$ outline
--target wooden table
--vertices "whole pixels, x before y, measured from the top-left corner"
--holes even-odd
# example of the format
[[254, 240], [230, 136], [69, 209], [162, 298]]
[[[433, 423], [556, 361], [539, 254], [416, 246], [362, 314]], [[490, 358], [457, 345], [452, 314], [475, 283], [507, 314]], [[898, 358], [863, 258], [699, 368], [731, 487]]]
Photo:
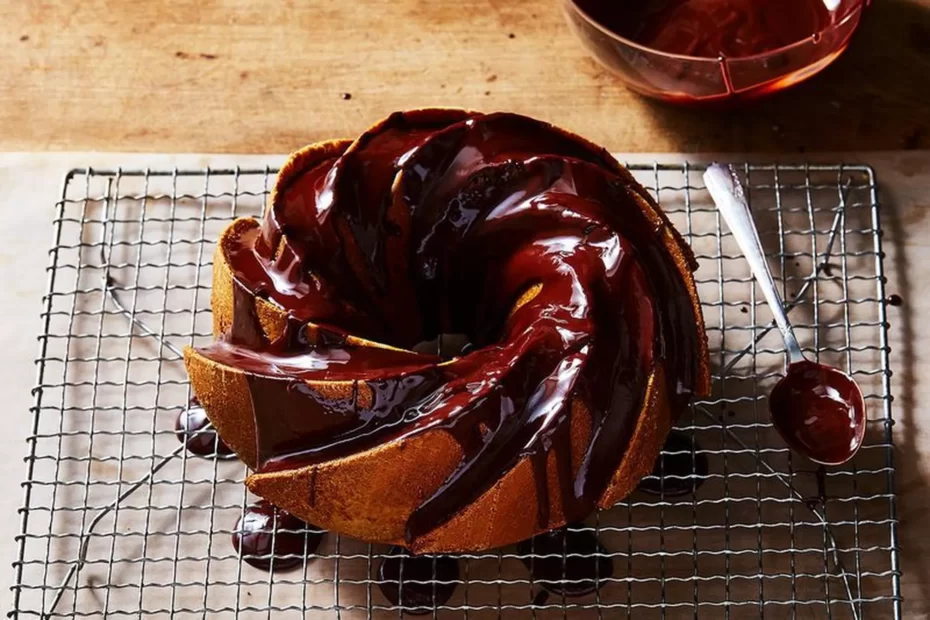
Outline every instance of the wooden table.
[[0, 10], [0, 75], [0, 150], [99, 150], [197, 152], [287, 152], [311, 140], [352, 135], [392, 110], [437, 105], [520, 111], [563, 125], [617, 151], [820, 151], [930, 148], [930, 0], [876, 0], [848, 52], [821, 76], [773, 100], [733, 111], [686, 110], [652, 103], [630, 93], [586, 54], [564, 25], [557, 0], [369, 0], [364, 2], [209, 0], [150, 2], [39, 0], [1, 3]]

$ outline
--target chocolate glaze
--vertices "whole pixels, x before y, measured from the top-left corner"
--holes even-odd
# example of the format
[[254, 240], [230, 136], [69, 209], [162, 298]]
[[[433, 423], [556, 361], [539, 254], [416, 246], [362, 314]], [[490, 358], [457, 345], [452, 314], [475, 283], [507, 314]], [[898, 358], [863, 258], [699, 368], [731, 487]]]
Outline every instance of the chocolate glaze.
[[436, 607], [446, 604], [456, 589], [460, 576], [458, 562], [455, 558], [447, 556], [411, 556], [401, 547], [392, 547], [387, 557], [382, 560], [378, 573], [378, 586], [386, 598], [394, 605], [403, 607], [406, 613], [414, 615], [430, 613]]
[[649, 47], [676, 54], [714, 58], [723, 55], [729, 57], [746, 57], [789, 45], [810, 37], [839, 18], [839, 11], [830, 11], [822, 0], [779, 0], [775, 2], [751, 0], [574, 0], [576, 4], [594, 20], [615, 33]]
[[826, 487], [827, 483], [826, 469], [823, 465], [819, 465], [814, 473], [817, 489], [817, 496], [805, 500], [805, 505], [811, 510], [815, 510], [819, 508], [823, 508], [829, 498]]
[[657, 460], [651, 477], [643, 479], [639, 486], [641, 490], [666, 497], [673, 497], [694, 493], [705, 481], [709, 472], [708, 458], [694, 439], [688, 435], [679, 431], [672, 431], [666, 441], [662, 453]]
[[543, 534], [522, 542], [517, 546], [521, 559], [530, 571], [534, 581], [551, 593], [569, 597], [582, 596], [593, 592], [603, 586], [602, 579], [610, 579], [613, 575], [613, 563], [606, 550], [600, 543], [593, 532], [567, 527]]
[[[244, 231], [226, 255], [236, 281], [233, 327], [200, 353], [246, 372], [254, 410], [259, 471], [287, 469], [351, 455], [385, 442], [442, 427], [462, 446], [462, 462], [436, 493], [415, 510], [407, 525], [408, 541], [441, 525], [489, 488], [525, 456], [534, 464], [541, 530], [549, 525], [545, 454], [552, 451], [558, 464], [563, 513], [571, 520], [591, 512], [616, 469], [633, 432], [651, 369], [663, 366], [675, 413], [684, 406], [699, 380], [697, 319], [685, 284], [659, 237], [671, 233], [694, 269], [692, 254], [661, 213], [651, 220], [636, 202], [644, 190], [603, 150], [536, 120], [514, 115], [430, 110], [395, 114], [353, 142], [336, 144], [298, 175], [283, 178], [260, 226]], [[568, 421], [573, 399], [581, 397], [593, 416], [593, 437], [577, 471], [572, 468]], [[464, 333], [474, 348], [451, 361], [406, 350], [441, 333]], [[271, 303], [288, 312], [285, 333], [272, 343], [261, 331], [255, 303]], [[539, 293], [514, 312], [514, 302], [537, 284]]]
[[821, 464], [840, 464], [849, 459], [859, 448], [863, 442], [865, 430], [865, 405], [862, 394], [852, 378], [836, 369], [806, 360], [790, 364], [785, 377], [776, 384], [771, 393], [769, 403], [773, 424], [793, 449]]
[[218, 436], [215, 430], [211, 427], [207, 428], [210, 423], [203, 408], [196, 399], [192, 399], [188, 408], [180, 412], [176, 420], [175, 427], [177, 437], [186, 447], [189, 452], [202, 456], [209, 456], [215, 454], [221, 456], [232, 455], [232, 451]]
[[316, 529], [285, 511], [277, 508], [264, 500], [260, 500], [246, 508], [236, 527], [232, 537], [232, 543], [237, 552], [241, 553], [243, 560], [255, 567], [267, 570], [273, 566], [275, 570], [286, 570], [302, 565], [306, 555], [314, 552], [321, 542], [324, 532]]

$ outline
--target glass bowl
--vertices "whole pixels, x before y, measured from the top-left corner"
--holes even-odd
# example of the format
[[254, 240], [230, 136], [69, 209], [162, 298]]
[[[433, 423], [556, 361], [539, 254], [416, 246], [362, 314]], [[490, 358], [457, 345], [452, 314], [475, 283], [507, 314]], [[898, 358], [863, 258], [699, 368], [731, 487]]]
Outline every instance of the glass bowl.
[[649, 97], [681, 104], [709, 104], [757, 98], [779, 91], [810, 77], [826, 67], [844, 51], [859, 23], [867, 0], [839, 0], [833, 23], [808, 37], [789, 45], [752, 56], [725, 58], [714, 58], [680, 55], [649, 48], [618, 35], [599, 24], [572, 0], [561, 0], [566, 17], [571, 29], [597, 60], [621, 78], [630, 89]]

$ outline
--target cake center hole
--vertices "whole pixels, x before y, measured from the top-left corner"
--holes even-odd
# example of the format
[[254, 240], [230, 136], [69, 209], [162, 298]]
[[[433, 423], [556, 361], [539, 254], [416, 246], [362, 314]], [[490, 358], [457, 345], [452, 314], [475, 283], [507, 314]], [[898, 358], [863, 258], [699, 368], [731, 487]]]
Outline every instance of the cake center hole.
[[443, 359], [447, 360], [464, 355], [471, 351], [474, 347], [467, 335], [462, 333], [439, 333], [437, 337], [431, 340], [423, 341], [414, 346], [413, 350], [417, 352], [438, 355]]

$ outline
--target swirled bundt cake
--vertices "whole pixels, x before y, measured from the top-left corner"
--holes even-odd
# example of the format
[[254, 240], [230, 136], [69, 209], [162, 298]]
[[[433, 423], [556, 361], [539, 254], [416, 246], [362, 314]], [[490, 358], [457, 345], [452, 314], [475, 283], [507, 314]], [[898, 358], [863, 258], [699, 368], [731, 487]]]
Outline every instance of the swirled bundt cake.
[[[222, 439], [254, 472], [246, 482], [252, 491], [290, 513], [317, 526], [370, 541], [398, 543], [418, 552], [481, 550], [515, 542], [584, 517], [625, 497], [651, 469], [673, 422], [692, 397], [710, 389], [706, 337], [692, 273], [696, 265], [689, 248], [645, 190], [606, 151], [551, 125], [522, 116], [435, 109], [393, 114], [354, 140], [314, 144], [294, 154], [281, 171], [262, 220], [238, 219], [222, 233], [215, 255], [212, 304], [215, 340], [209, 347], [186, 350], [185, 360], [194, 391]], [[464, 334], [471, 347], [448, 360], [417, 346], [442, 334]]]

